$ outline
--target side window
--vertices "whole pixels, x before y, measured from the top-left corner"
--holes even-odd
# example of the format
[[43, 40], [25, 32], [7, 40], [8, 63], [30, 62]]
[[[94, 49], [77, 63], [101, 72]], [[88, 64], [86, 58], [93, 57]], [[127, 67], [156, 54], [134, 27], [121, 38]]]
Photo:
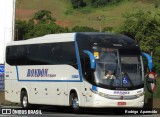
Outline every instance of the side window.
[[6, 50], [6, 62], [10, 65], [16, 65], [17, 59], [17, 47], [15, 46], [8, 46]]
[[17, 51], [16, 49], [17, 55], [15, 56], [17, 56], [16, 60], [14, 61], [16, 61], [16, 65], [20, 65], [27, 64], [27, 60], [24, 58], [26, 58], [24, 54], [25, 52], [24, 51], [24, 47], [26, 46], [17, 46]]
[[10, 63], [10, 48], [12, 47], [7, 47], [6, 50], [6, 57], [5, 55], [6, 59], [6, 61], [9, 65]]
[[6, 50], [6, 56], [10, 54], [10, 47], [7, 47]]
[[50, 57], [53, 62], [53, 64], [62, 64], [61, 60], [63, 56], [62, 49], [62, 47], [61, 43], [56, 43], [54, 44], [51, 45], [50, 53], [51, 51]]
[[36, 51], [40, 49], [39, 48], [38, 46], [40, 45], [36, 44], [38, 45], [33, 44], [35, 45], [29, 45], [29, 46], [25, 48], [26, 58], [28, 61], [28, 65], [37, 65], [41, 62], [39, 60], [38, 53], [40, 51]]
[[68, 42], [64, 43], [61, 43], [62, 47], [61, 53], [59, 57], [59, 62], [62, 64], [67, 64], [72, 66], [77, 69], [78, 68], [77, 65], [76, 53], [75, 52], [74, 43], [72, 42]]
[[6, 62], [11, 65], [51, 65], [66, 64], [70, 65], [77, 69], [78, 68], [77, 65], [76, 55], [75, 51], [74, 44], [73, 42], [64, 42], [62, 43], [56, 43], [38, 44], [25, 45], [13, 46], [8, 46], [6, 50]]

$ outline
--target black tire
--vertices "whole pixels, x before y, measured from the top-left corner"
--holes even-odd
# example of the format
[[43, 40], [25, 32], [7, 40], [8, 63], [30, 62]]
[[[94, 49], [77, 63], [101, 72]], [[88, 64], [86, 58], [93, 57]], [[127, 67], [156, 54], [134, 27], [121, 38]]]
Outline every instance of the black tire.
[[76, 93], [71, 93], [70, 96], [70, 103], [71, 111], [75, 113], [79, 113], [83, 110], [79, 107], [79, 102], [78, 97]]
[[28, 95], [26, 91], [22, 91], [21, 93], [21, 97], [20, 98], [22, 108], [27, 109], [31, 107], [31, 106], [28, 101]]

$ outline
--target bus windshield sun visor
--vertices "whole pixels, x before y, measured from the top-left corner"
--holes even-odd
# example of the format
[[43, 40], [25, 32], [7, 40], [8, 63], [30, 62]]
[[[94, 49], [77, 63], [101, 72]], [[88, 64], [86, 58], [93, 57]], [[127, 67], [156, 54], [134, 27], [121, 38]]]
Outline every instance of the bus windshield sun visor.
[[95, 59], [94, 55], [89, 51], [87, 50], [82, 51], [87, 54], [89, 56], [90, 60], [90, 65], [91, 69], [95, 69], [96, 66]]
[[151, 72], [153, 68], [153, 66], [152, 57], [148, 54], [144, 52], [142, 52], [142, 55], [147, 59], [148, 63], [148, 67]]

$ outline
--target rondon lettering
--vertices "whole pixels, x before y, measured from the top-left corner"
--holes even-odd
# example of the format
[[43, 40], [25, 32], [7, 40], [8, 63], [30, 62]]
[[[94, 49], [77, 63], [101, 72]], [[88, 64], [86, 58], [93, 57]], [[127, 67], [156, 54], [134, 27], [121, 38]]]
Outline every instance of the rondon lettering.
[[28, 69], [27, 73], [27, 77], [54, 77], [57, 75], [53, 74], [48, 74], [48, 69]]

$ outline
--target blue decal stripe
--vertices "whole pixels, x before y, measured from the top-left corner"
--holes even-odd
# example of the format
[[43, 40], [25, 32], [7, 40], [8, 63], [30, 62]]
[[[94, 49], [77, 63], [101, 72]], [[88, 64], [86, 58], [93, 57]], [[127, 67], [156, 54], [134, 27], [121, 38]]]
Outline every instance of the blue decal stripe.
[[98, 91], [97, 87], [92, 85], [92, 90], [97, 91]]

